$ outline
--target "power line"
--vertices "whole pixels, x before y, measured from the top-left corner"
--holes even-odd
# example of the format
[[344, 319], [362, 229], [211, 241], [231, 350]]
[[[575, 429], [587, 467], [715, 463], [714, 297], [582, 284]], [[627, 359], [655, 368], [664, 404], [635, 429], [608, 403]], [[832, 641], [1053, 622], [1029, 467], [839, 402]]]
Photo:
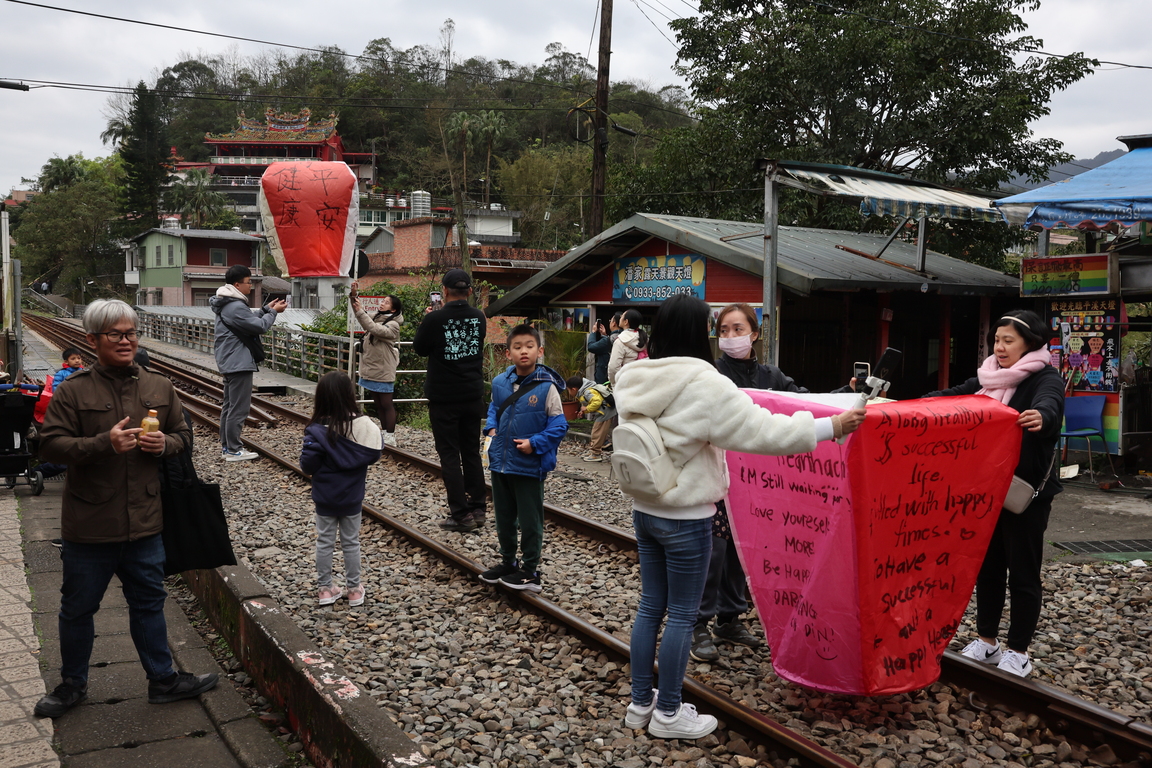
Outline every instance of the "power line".
[[[43, 9], [107, 20], [190, 33], [295, 50], [330, 55], [337, 55], [352, 59], [376, 62], [383, 62], [402, 67], [403, 62], [378, 56], [369, 56], [347, 53], [335, 48], [320, 48], [284, 43], [171, 25], [74, 9], [65, 8], [22, 0], [4, 0], [8, 2]], [[440, 66], [431, 66], [426, 68], [449, 74], [490, 79], [507, 82], [550, 87], [570, 91], [570, 87], [545, 81], [529, 80], [504, 76], [492, 76]]]
[[[354, 103], [337, 102], [323, 97], [312, 99], [303, 97], [255, 96], [204, 95], [188, 94], [177, 92], [152, 91], [159, 95], [165, 94], [188, 100], [211, 101], [259, 105], [286, 99], [307, 101], [311, 103], [321, 103], [325, 106], [335, 108], [373, 108], [389, 110], [435, 111], [458, 109], [451, 105], [440, 106], [429, 104], [404, 105], [400, 104]], [[32, 86], [33, 90], [47, 88], [98, 93], [131, 95], [135, 92], [133, 88], [118, 86], [110, 86], [106, 87], [63, 84], [45, 84]], [[503, 112], [567, 112], [567, 107], [484, 107], [492, 111]]]
[[[410, 106], [387, 104], [380, 104], [385, 99], [373, 97], [312, 97], [292, 95], [262, 94], [226, 94], [169, 89], [148, 89], [153, 94], [176, 98], [227, 101], [238, 103], [281, 102], [301, 102], [307, 104], [320, 104], [332, 107], [410, 109], [459, 109], [462, 100], [468, 102], [467, 106], [479, 103], [486, 109], [497, 111], [568, 111], [563, 107], [506, 107], [490, 106], [492, 102], [500, 99], [453, 99], [453, 104], [442, 106], [426, 104], [429, 100], [423, 97], [390, 97], [387, 102], [404, 101], [426, 102]], [[135, 91], [134, 87], [41, 80], [30, 78], [10, 78], [27, 83], [33, 83], [31, 89], [51, 88], [113, 94], [131, 95]], [[699, 120], [686, 112], [619, 96], [610, 97], [611, 102], [636, 105], [648, 109], [667, 113], [691, 120]]]
[[[842, 14], [856, 16], [872, 22], [906, 30], [919, 32], [949, 39], [967, 42], [987, 44], [987, 41], [928, 29], [891, 20], [870, 16], [866, 14], [815, 0], [809, 0], [809, 4], [814, 7], [824, 8]], [[1121, 68], [1146, 69], [1152, 70], [1152, 65], [1133, 64], [1095, 59], [1091, 59], [1096, 65], [1103, 64], [1115, 66]], [[1036, 48], [1027, 47], [1022, 49], [1025, 52], [1038, 54], [1055, 58], [1073, 58], [1084, 54], [1062, 54], [1046, 51]]]
[[634, 4], [649, 23], [672, 45], [678, 49], [675, 42], [670, 39], [658, 25], [657, 26], [648, 15], [640, 4], [639, 0], [631, 0]]

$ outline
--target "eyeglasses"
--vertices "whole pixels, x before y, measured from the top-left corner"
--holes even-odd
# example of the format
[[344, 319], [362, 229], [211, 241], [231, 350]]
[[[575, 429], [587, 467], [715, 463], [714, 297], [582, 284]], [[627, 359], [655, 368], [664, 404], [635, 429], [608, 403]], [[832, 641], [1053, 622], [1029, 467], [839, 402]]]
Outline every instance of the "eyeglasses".
[[93, 334], [98, 336], [103, 335], [107, 337], [107, 340], [113, 343], [119, 343], [121, 340], [126, 339], [132, 341], [136, 340], [138, 335], [136, 330], [131, 330], [126, 332], [113, 331]]

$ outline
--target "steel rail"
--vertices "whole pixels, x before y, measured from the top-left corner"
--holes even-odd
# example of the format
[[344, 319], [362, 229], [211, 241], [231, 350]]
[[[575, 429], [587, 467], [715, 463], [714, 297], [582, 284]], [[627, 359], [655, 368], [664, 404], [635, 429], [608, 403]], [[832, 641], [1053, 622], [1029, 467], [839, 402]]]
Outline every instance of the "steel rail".
[[[990, 702], [1000, 703], [1041, 717], [1054, 732], [1064, 734], [1086, 745], [1108, 744], [1121, 760], [1152, 766], [1152, 725], [1087, 701], [1043, 683], [1018, 677], [968, 659], [953, 651], [946, 651], [941, 660], [941, 680], [977, 693]], [[635, 550], [635, 537], [619, 528], [588, 519], [572, 511], [545, 503], [545, 513], [549, 519], [573, 531], [625, 550]], [[461, 566], [479, 574], [480, 566], [412, 528], [410, 536], [403, 523], [395, 520], [397, 530], [424, 547], [423, 539], [429, 542], [429, 548]], [[441, 467], [434, 461], [402, 449], [385, 445], [385, 452], [403, 462], [440, 475]], [[589, 636], [589, 641], [618, 656], [622, 652], [612, 644], [622, 645], [617, 639], [593, 627], [602, 637]], [[272, 405], [285, 419], [305, 424], [309, 419], [304, 413], [264, 399], [264, 406]], [[245, 439], [245, 443], [291, 470], [299, 471], [295, 465], [266, 448]], [[539, 601], [542, 609], [549, 601], [531, 596], [528, 602]], [[206, 415], [200, 415], [205, 424], [219, 426]], [[685, 679], [686, 691], [700, 684]], [[705, 692], [694, 692], [700, 702], [706, 703]], [[382, 514], [365, 505], [372, 517]], [[185, 372], [181, 369], [173, 369], [173, 374], [179, 377]], [[380, 519], [383, 523], [392, 526], [392, 522]], [[719, 711], [715, 705], [707, 704], [715, 711]]]
[[[690, 678], [685, 678], [684, 685], [685, 698], [693, 698], [703, 711], [711, 711], [724, 718], [729, 728], [739, 723], [759, 735], [760, 742], [782, 753], [781, 757], [796, 757], [802, 764], [826, 768], [852, 768], [855, 764], [744, 705]], [[575, 614], [568, 612], [552, 601], [535, 594], [501, 587], [506, 595], [520, 600], [536, 611], [563, 624], [589, 644], [627, 662], [631, 657], [626, 643]], [[472, 574], [480, 574], [484, 566], [415, 528], [365, 503], [362, 507], [365, 514], [422, 548], [435, 554], [450, 564]], [[304, 478], [308, 477], [296, 463], [264, 445], [242, 437], [244, 445]], [[189, 409], [195, 420], [218, 429], [218, 423], [201, 411]]]

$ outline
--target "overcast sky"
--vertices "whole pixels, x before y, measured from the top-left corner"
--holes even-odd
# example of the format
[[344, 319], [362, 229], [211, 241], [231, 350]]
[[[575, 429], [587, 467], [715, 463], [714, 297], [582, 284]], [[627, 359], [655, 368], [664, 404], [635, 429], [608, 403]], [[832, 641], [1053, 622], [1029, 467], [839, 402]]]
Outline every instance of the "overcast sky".
[[[348, 0], [327, 4], [289, 0], [207, 0], [159, 5], [141, 0], [39, 0], [46, 4], [184, 27], [307, 46], [334, 45], [358, 54], [371, 39], [388, 36], [397, 48], [439, 44], [439, 30], [448, 17], [456, 22], [455, 48], [459, 58], [474, 56], [541, 64], [546, 44], [559, 41], [569, 50], [587, 54], [594, 43], [596, 0], [549, 4], [540, 0], [443, 1], [429, 5]], [[243, 55], [265, 50], [265, 46], [64, 13], [0, 0], [0, 79], [32, 79], [107, 85], [149, 83], [160, 70], [181, 60], [181, 53], [221, 53], [234, 45]], [[103, 114], [106, 94], [45, 88], [27, 92], [0, 90], [0, 198], [23, 177], [35, 176], [48, 158], [82, 152], [87, 158], [108, 154], [98, 137], [107, 122]], [[1054, 98], [1050, 115], [1033, 126], [1037, 135], [1056, 138], [1081, 159], [1121, 147], [1115, 136], [1152, 132], [1152, 69], [1118, 69], [1107, 66]], [[1045, 0], [1040, 10], [1026, 16], [1031, 32], [1045, 41], [1045, 50], [1056, 52], [1082, 51], [1099, 59], [1152, 66], [1152, 51], [1146, 50], [1146, 0]], [[691, 13], [691, 0], [616, 0], [611, 77], [659, 86], [678, 81], [672, 71], [676, 51], [666, 19]]]

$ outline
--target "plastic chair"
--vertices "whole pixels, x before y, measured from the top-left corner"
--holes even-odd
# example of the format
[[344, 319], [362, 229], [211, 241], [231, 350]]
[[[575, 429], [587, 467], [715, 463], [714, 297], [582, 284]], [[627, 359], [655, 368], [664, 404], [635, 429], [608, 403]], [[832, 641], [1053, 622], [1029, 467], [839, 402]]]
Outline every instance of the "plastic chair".
[[1103, 411], [1106, 401], [1106, 396], [1097, 396], [1065, 397], [1065, 413], [1064, 428], [1060, 434], [1064, 441], [1064, 456], [1066, 460], [1068, 447], [1067, 439], [1072, 438], [1084, 439], [1088, 447], [1089, 461], [1089, 475], [1095, 479], [1095, 474], [1092, 468], [1092, 454], [1091, 439], [1095, 437], [1100, 439], [1113, 475], [1116, 475], [1103, 430]]

